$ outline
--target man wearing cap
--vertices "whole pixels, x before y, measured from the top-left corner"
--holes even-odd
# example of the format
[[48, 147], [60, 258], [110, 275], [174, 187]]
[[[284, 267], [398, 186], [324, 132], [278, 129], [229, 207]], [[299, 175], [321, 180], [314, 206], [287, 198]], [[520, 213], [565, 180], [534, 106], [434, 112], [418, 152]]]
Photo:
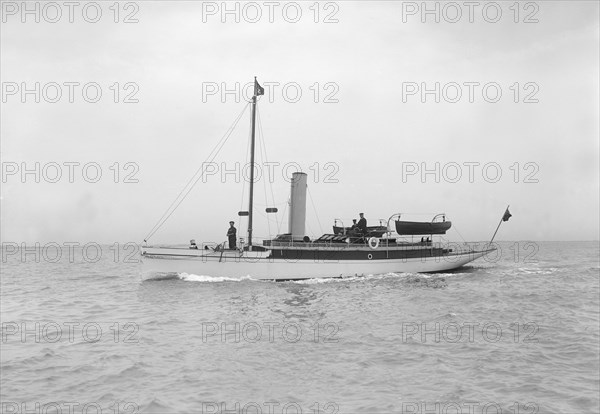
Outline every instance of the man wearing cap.
[[364, 213], [359, 213], [360, 218], [358, 222], [356, 227], [359, 229], [362, 234], [362, 236], [365, 236], [367, 233], [367, 222], [365, 218], [364, 217]]
[[237, 239], [236, 235], [237, 231], [235, 227], [234, 226], [234, 221], [229, 221], [230, 227], [227, 232], [228, 239], [229, 245], [229, 249], [236, 249], [236, 239]]

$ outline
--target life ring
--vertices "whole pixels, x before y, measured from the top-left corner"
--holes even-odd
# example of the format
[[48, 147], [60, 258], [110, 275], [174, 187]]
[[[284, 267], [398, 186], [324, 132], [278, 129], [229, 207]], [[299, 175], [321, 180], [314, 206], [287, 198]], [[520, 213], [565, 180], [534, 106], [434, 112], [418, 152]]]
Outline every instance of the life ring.
[[368, 242], [370, 248], [373, 249], [377, 249], [379, 246], [379, 239], [375, 237], [371, 237]]

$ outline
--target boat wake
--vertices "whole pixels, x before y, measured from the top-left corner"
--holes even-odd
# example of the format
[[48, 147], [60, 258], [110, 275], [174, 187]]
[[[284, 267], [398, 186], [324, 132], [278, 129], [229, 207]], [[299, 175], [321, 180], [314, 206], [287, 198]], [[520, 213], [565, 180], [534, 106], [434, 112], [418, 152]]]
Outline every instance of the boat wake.
[[178, 278], [184, 281], [193, 282], [203, 282], [207, 283], [224, 282], [232, 282], [251, 281], [255, 281], [249, 276], [245, 276], [240, 278], [220, 277], [205, 275], [201, 275], [191, 274], [185, 273], [176, 274]]
[[156, 281], [169, 280], [176, 279], [178, 278], [178, 274], [173, 272], [166, 273], [162, 272], [153, 272], [151, 273], [144, 273], [142, 276], [142, 280], [145, 281]]
[[413, 280], [430, 280], [428, 279], [436, 280], [448, 276], [456, 276], [450, 273], [436, 274], [410, 273], [391, 273], [379, 274], [371, 274], [363, 276], [354, 276], [339, 278], [304, 279], [304, 280], [289, 281], [293, 283], [310, 285], [315, 284], [342, 283], [369, 281], [374, 280], [399, 279], [410, 281]]
[[[464, 272], [448, 272], [444, 273], [425, 274], [423, 273], [396, 273], [374, 274], [344, 277], [318, 278], [313, 278], [297, 280], [286, 280], [282, 282], [307, 285], [358, 282], [373, 280], [398, 279], [402, 279], [409, 282], [414, 281], [418, 281], [437, 280], [452, 277], [462, 276], [468, 274]], [[154, 273], [151, 275], [145, 275], [144, 281], [180, 280], [190, 282], [218, 283], [227, 282], [239, 282], [250, 281], [263, 282], [271, 280], [256, 279], [249, 275], [237, 278], [231, 277], [201, 275], [183, 272], [181, 273]]]

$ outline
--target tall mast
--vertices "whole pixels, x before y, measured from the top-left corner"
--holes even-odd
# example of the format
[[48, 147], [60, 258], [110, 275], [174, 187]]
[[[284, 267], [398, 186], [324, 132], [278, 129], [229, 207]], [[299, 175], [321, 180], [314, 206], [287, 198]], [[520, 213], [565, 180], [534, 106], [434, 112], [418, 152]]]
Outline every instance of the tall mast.
[[248, 233], [248, 242], [249, 250], [252, 250], [253, 205], [254, 176], [254, 163], [255, 141], [255, 129], [256, 111], [257, 95], [259, 91], [257, 87], [258, 84], [255, 76], [254, 78], [254, 93], [252, 99], [252, 121], [251, 142], [250, 165], [251, 165], [250, 174], [249, 210]]

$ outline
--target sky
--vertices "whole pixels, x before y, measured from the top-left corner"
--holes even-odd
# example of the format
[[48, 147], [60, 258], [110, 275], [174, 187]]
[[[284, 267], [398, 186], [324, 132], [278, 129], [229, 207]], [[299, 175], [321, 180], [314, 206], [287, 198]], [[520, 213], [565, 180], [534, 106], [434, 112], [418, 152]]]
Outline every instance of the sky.
[[[513, 217], [501, 226], [496, 240], [599, 240], [599, 3], [594, 1], [479, 2], [471, 9], [462, 2], [423, 2], [367, 1], [313, 2], [226, 2], [158, 1], [102, 2], [51, 3], [2, 1], [0, 38], [2, 98], [0, 113], [2, 177], [0, 234], [4, 243], [141, 242], [205, 161], [243, 110], [237, 126], [180, 206], [150, 239], [150, 243], [224, 242], [229, 220], [234, 220], [242, 237], [248, 224], [236, 214], [248, 208], [247, 172], [250, 112], [243, 90], [251, 92], [254, 75], [267, 93], [259, 98], [256, 161], [263, 174], [255, 187], [255, 237], [265, 237], [286, 232], [291, 173], [299, 168], [308, 174], [307, 234], [313, 237], [330, 232], [335, 218], [347, 223], [363, 211], [371, 226], [399, 212], [407, 220], [426, 221], [443, 212], [453, 224], [449, 240], [488, 241], [508, 205]], [[280, 212], [267, 217], [264, 208], [276, 206]]]

